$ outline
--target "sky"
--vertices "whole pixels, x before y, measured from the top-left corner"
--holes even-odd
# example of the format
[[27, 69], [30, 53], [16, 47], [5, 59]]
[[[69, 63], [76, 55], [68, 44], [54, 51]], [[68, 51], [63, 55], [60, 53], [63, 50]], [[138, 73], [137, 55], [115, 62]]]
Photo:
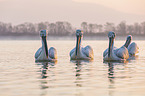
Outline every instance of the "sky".
[[[141, 15], [145, 15], [145, 8], [144, 3], [145, 5], [145, 0], [74, 0], [72, 1], [81, 2], [94, 3], [109, 7], [114, 9], [120, 11], [128, 13], [138, 14]], [[17, 1], [15, 0], [0, 0], [0, 3], [6, 1], [6, 2], [13, 1]], [[24, 0], [20, 0], [22, 1]]]
[[0, 21], [8, 23], [17, 24], [15, 25], [20, 24], [26, 22], [30, 22], [34, 23], [46, 21], [52, 22], [61, 21], [67, 21], [71, 23], [73, 23], [73, 25], [79, 25], [84, 21], [92, 23], [102, 23], [109, 22], [118, 23], [124, 20], [130, 23], [137, 22], [141, 22], [145, 21], [145, 8], [144, 3], [145, 5], [145, 0], [0, 0]]
[[145, 15], [145, 0], [75, 0], [73, 1], [81, 2], [85, 2], [92, 3], [101, 4], [101, 5], [109, 7], [114, 9], [120, 11], [128, 13], [131, 13], [141, 15]]

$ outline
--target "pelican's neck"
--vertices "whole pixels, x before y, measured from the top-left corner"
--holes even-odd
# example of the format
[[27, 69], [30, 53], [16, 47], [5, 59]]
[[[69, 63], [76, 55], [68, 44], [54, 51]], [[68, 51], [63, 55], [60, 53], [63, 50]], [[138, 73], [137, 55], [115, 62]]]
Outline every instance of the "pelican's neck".
[[131, 39], [127, 39], [124, 45], [127, 49], [130, 43], [131, 43]]
[[42, 51], [47, 59], [48, 57], [48, 51], [47, 42], [47, 38], [46, 40], [47, 37], [46, 36], [42, 36]]
[[109, 38], [109, 48], [108, 53], [108, 57], [110, 57], [113, 52], [114, 42], [114, 38]]
[[76, 55], [75, 53], [76, 57], [80, 52], [81, 48], [81, 36], [77, 36], [76, 47]]

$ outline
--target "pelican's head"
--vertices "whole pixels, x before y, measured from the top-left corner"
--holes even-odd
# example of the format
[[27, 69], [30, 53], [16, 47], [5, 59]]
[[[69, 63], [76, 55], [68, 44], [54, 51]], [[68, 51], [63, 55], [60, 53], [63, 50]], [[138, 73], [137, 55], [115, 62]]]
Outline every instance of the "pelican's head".
[[127, 40], [132, 40], [132, 36], [130, 35], [128, 35], [127, 38]]
[[76, 36], [78, 37], [82, 37], [83, 35], [83, 31], [79, 29], [77, 30], [76, 31]]
[[40, 36], [43, 37], [47, 37], [48, 33], [48, 31], [46, 30], [41, 30], [40, 32]]
[[116, 35], [114, 32], [111, 31], [108, 33], [108, 37], [114, 39]]
[[123, 45], [127, 48], [131, 42], [132, 38], [132, 36], [130, 35], [128, 35], [126, 41], [127, 42]]

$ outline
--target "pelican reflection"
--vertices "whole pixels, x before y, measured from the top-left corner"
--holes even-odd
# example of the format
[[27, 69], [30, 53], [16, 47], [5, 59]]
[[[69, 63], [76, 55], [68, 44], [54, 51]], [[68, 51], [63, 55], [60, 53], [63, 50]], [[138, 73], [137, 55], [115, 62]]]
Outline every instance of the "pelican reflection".
[[[118, 80], [123, 79], [129, 78], [129, 77], [125, 75], [127, 75], [126, 72], [125, 68], [126, 70], [125, 66], [127, 63], [128, 62], [124, 63], [120, 63], [116, 62], [117, 63], [113, 62], [109, 62], [107, 63], [108, 67], [108, 81], [109, 79], [108, 90], [109, 96], [115, 96], [114, 93], [115, 91], [113, 90], [117, 88], [116, 83]], [[116, 67], [118, 68], [115, 68]]]
[[114, 67], [113, 63], [108, 63], [108, 77], [111, 84], [114, 83], [114, 78], [115, 80], [114, 73]]
[[109, 62], [108, 65], [108, 77], [110, 84], [108, 85], [109, 91], [108, 89], [109, 93], [108, 91], [109, 96], [114, 96], [115, 83], [114, 78], [115, 80], [114, 69], [114, 64]]
[[129, 62], [121, 63], [119, 63], [115, 62], [117, 63], [111, 62], [106, 63], [108, 64], [108, 78], [111, 84], [115, 83], [114, 79], [115, 81], [115, 78], [121, 78], [122, 79], [127, 77], [123, 75], [124, 76], [119, 76], [119, 77], [114, 74], [118, 73], [120, 72], [120, 70], [122, 71], [123, 69], [125, 73], [125, 69], [124, 68], [120, 68], [118, 67], [117, 69], [120, 69], [115, 71], [117, 72], [115, 73], [114, 70], [115, 68], [114, 67], [118, 65], [123, 66], [127, 63]]
[[40, 81], [41, 85], [40, 83], [41, 89], [46, 89], [50, 87], [52, 87], [48, 85], [48, 82], [52, 80], [48, 79], [49, 75], [48, 77], [48, 72], [50, 68], [54, 68], [52, 66], [56, 65], [54, 64], [56, 63], [46, 62], [40, 62], [42, 63], [38, 63], [37, 65], [41, 65], [43, 67], [41, 67], [39, 72], [41, 72], [41, 77], [39, 77]]
[[81, 81], [85, 81], [81, 79], [84, 79], [80, 76], [84, 73], [82, 73], [83, 65], [86, 63], [88, 63], [92, 61], [84, 60], [71, 60], [71, 63], [72, 61], [75, 65], [75, 71], [76, 75], [75, 73], [76, 80], [75, 83], [77, 87], [82, 87], [82, 83], [84, 83]]
[[76, 82], [75, 80], [76, 86], [81, 87], [82, 87], [81, 81], [82, 80], [81, 75], [81, 73], [82, 65], [80, 60], [78, 60], [77, 59], [75, 68], [76, 72], [76, 76], [75, 74], [76, 78]]

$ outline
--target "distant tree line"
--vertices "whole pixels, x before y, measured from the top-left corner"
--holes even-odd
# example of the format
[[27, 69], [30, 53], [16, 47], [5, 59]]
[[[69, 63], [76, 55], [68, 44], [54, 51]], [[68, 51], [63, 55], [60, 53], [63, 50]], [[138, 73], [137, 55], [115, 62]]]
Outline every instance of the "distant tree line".
[[[33, 35], [38, 35], [40, 30], [43, 29], [47, 29], [50, 36], [70, 36], [75, 34], [75, 32], [76, 28], [72, 26], [69, 22], [61, 22], [60, 21], [53, 23], [45, 22], [35, 23], [37, 24], [32, 23], [28, 23], [28, 22], [21, 24], [13, 26], [11, 23], [6, 23], [0, 22], [0, 36], [16, 36]], [[116, 25], [115, 24], [110, 22], [106, 22], [105, 24], [93, 24], [85, 22], [82, 22], [81, 24], [81, 28], [84, 32], [84, 35], [91, 36], [100, 35], [104, 35], [109, 31], [114, 31], [116, 34], [121, 35], [128, 35], [126, 34], [135, 35], [145, 35], [145, 22], [140, 23], [136, 23], [128, 25], [125, 21], [123, 21]]]
[[36, 23], [38, 24], [28, 23], [28, 22], [14, 26], [13, 27], [11, 23], [6, 23], [0, 22], [0, 35], [2, 36], [7, 35], [5, 36], [11, 35], [9, 36], [14, 35], [14, 36], [29, 35], [38, 35], [40, 30], [45, 29], [46, 29], [50, 32], [48, 32], [50, 36], [51, 35], [66, 36], [71, 34], [72, 32], [73, 34], [74, 29], [72, 27], [70, 23], [66, 22], [58, 22], [54, 23], [44, 22]]
[[88, 34], [92, 34], [93, 35], [98, 34], [102, 35], [106, 33], [106, 32], [113, 31], [117, 34], [120, 35], [128, 35], [126, 34], [135, 35], [145, 35], [145, 22], [140, 23], [136, 23], [128, 25], [127, 26], [126, 21], [124, 21], [120, 22], [118, 25], [114, 25], [116, 24], [109, 22], [105, 22], [107, 23], [103, 25], [101, 24], [89, 24], [86, 22], [82, 22], [81, 26], [84, 32], [84, 33], [88, 35]]

